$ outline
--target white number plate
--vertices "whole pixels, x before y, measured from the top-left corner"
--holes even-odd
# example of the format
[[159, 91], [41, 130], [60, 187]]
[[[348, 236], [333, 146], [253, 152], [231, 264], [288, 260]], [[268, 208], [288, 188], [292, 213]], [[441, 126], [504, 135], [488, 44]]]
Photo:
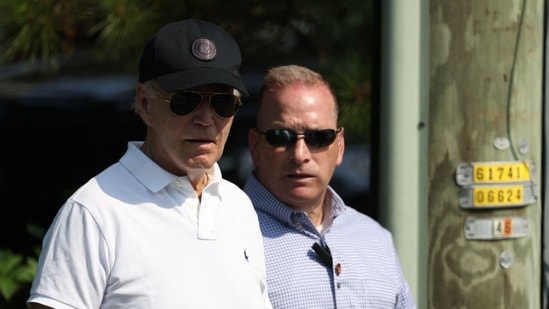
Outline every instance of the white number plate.
[[465, 222], [464, 229], [465, 239], [486, 240], [503, 239], [525, 237], [528, 233], [528, 223], [526, 217], [502, 217], [480, 218], [468, 217]]

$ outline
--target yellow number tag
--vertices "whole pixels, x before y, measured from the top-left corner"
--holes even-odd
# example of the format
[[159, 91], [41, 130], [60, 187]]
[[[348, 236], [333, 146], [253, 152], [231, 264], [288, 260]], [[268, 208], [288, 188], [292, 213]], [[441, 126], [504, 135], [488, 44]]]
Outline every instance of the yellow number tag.
[[505, 187], [490, 187], [474, 188], [473, 207], [495, 207], [515, 205], [522, 205], [524, 201], [524, 186], [507, 186]]
[[473, 177], [474, 183], [482, 184], [495, 183], [524, 182], [530, 180], [530, 168], [528, 163], [516, 162], [517, 163], [497, 164], [482, 164], [474, 165], [473, 170]]

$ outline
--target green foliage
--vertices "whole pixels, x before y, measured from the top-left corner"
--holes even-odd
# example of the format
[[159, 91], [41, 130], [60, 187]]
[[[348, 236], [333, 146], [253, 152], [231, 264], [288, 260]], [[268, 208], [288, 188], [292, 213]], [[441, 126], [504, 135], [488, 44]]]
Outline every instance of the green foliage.
[[218, 0], [191, 1], [171, 0], [39, 0], [3, 0], [0, 5], [0, 42], [5, 47], [0, 49], [4, 62], [9, 61], [38, 58], [53, 61], [55, 57], [90, 50], [103, 61], [125, 62], [125, 68], [134, 65], [145, 40], [159, 27], [167, 22], [190, 17], [207, 19], [219, 24], [233, 34], [242, 47], [245, 65], [261, 68], [282, 62], [303, 61], [311, 65], [331, 63], [331, 59], [340, 57], [342, 51], [351, 49], [364, 53], [370, 50], [372, 27], [372, 1], [357, 0], [325, 1], [263, 1], [241, 0], [235, 1], [222, 9], [218, 9], [223, 3]]
[[[34, 247], [34, 256], [26, 256], [15, 253], [11, 249], [0, 248], [0, 306], [3, 308], [21, 308], [20, 302], [23, 302], [27, 295], [35, 273], [37, 268], [38, 258], [41, 250], [40, 246]], [[26, 228], [28, 233], [37, 239], [41, 240], [46, 232], [46, 229], [35, 224], [29, 224]]]
[[144, 43], [154, 30], [153, 25], [158, 13], [151, 9], [142, 5], [143, 1], [139, 0], [129, 0], [125, 1], [109, 0], [97, 1], [99, 20], [89, 28], [88, 33], [91, 37], [95, 38], [94, 43], [97, 56], [100, 61], [106, 61], [110, 62], [117, 61], [121, 61], [121, 67], [129, 69], [135, 66]]
[[13, 253], [10, 249], [0, 249], [0, 294], [7, 302], [22, 289], [27, 287], [32, 281], [37, 265], [37, 260], [32, 257], [23, 257], [22, 255]]
[[369, 145], [370, 137], [366, 132], [370, 132], [371, 118], [371, 71], [368, 58], [353, 52], [349, 52], [339, 63], [329, 67], [323, 73], [331, 85], [339, 103], [339, 124], [345, 127], [345, 136], [347, 141], [356, 144]]
[[83, 6], [84, 1], [32, 0], [23, 0], [19, 1], [3, 1], [0, 5], [0, 26], [3, 30], [0, 36], [3, 46], [1, 59], [5, 62], [24, 60], [42, 60], [48, 62], [52, 67], [56, 66], [56, 56], [70, 53], [75, 49], [77, 42], [73, 41], [80, 22], [87, 17]]

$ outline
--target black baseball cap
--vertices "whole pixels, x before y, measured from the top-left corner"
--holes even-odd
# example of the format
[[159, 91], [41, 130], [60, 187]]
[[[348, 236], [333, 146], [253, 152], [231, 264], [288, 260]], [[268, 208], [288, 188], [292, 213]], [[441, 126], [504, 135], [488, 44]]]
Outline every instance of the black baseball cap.
[[166, 91], [174, 92], [208, 84], [225, 84], [237, 89], [244, 97], [249, 95], [241, 79], [239, 71], [242, 59], [239, 47], [233, 37], [220, 27], [210, 22], [194, 19], [188, 19], [165, 25], [146, 42], [139, 64], [139, 81], [144, 82], [156, 78], [159, 83]]

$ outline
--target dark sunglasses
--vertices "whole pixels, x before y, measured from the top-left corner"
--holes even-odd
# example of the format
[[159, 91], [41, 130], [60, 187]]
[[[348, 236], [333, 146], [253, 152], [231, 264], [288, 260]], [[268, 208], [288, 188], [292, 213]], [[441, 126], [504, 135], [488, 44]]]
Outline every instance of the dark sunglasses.
[[267, 142], [274, 147], [290, 147], [296, 144], [300, 136], [302, 136], [308, 146], [314, 148], [322, 148], [331, 145], [334, 141], [338, 133], [341, 132], [342, 128], [338, 128], [337, 130], [331, 129], [313, 130], [300, 133], [287, 129], [273, 129], [265, 131], [266, 132], [256, 131], [260, 134], [265, 135]]
[[158, 89], [154, 88], [158, 93], [170, 106], [171, 111], [176, 115], [181, 116], [186, 115], [198, 109], [203, 100], [204, 96], [206, 96], [211, 105], [212, 109], [217, 116], [221, 118], [229, 118], [235, 115], [238, 109], [242, 104], [240, 97], [233, 94], [226, 93], [210, 92], [186, 91], [177, 92], [169, 98], [164, 97]]

